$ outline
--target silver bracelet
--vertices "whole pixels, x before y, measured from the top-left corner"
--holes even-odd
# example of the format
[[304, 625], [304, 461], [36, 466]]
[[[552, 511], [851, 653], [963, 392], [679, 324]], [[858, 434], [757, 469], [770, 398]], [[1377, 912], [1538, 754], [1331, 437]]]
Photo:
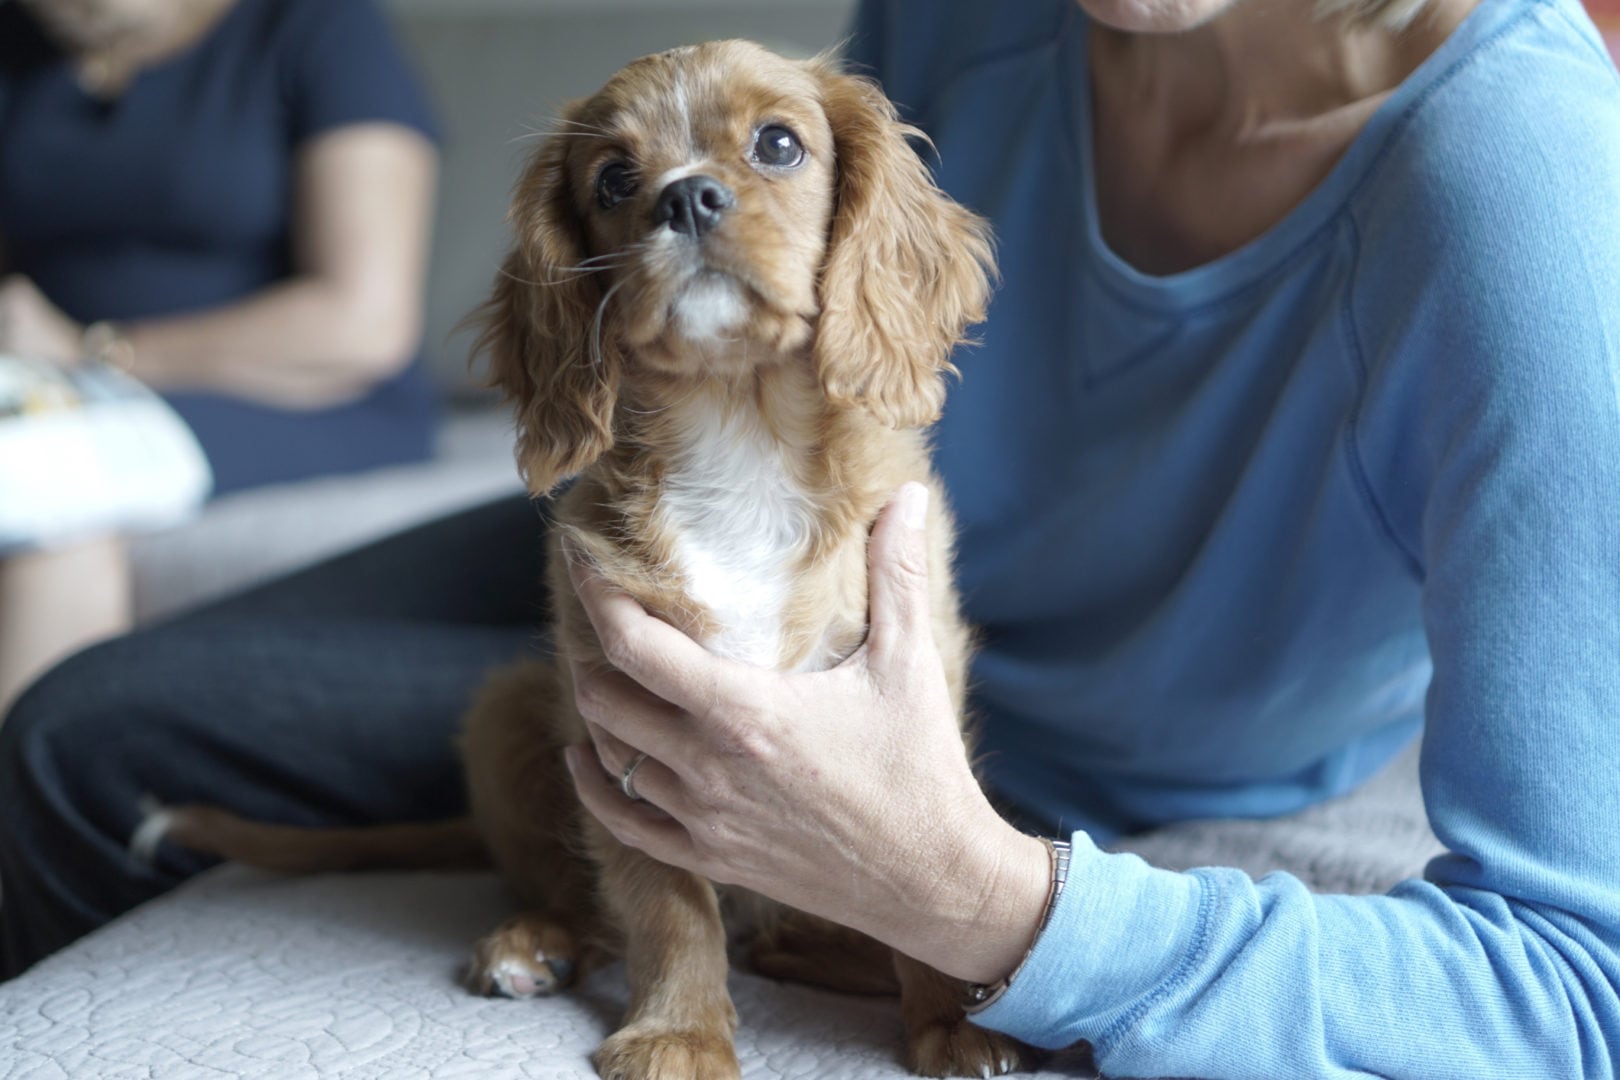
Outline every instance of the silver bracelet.
[[1051, 863], [1051, 880], [1043, 911], [1030, 945], [1010, 974], [993, 984], [969, 983], [966, 988], [964, 1006], [967, 1015], [977, 1014], [988, 1008], [1003, 996], [1028, 961], [1051, 919], [1066, 882], [1069, 871], [1072, 848], [1070, 841], [1041, 838], [1048, 850]]

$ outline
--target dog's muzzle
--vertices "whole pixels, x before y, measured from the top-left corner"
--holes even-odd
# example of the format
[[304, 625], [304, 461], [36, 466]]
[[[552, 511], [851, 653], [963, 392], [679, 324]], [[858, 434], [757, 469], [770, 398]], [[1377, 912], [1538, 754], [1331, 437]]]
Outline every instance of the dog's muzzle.
[[691, 175], [672, 181], [660, 194], [655, 207], [655, 224], [669, 226], [674, 233], [700, 239], [720, 223], [724, 215], [737, 202], [732, 190], [711, 176]]

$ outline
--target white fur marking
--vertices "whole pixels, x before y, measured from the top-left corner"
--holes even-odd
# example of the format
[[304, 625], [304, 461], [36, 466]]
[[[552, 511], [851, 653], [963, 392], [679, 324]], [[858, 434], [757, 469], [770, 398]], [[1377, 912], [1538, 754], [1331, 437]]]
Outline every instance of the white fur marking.
[[707, 608], [721, 629], [702, 644], [715, 654], [764, 667], [776, 667], [782, 659], [784, 606], [789, 596], [794, 563], [807, 545], [812, 524], [810, 503], [785, 470], [778, 446], [751, 409], [728, 414], [706, 399], [686, 409], [686, 444], [665, 484], [660, 506], [675, 537], [675, 562], [686, 578], [688, 597]]
[[843, 656], [833, 650], [829, 630], [792, 670], [796, 673], [809, 673], [829, 670], [842, 661]]
[[[494, 984], [502, 996], [520, 1000], [535, 996], [543, 991], [546, 982], [545, 978], [514, 959], [507, 958], [500, 961], [489, 973]], [[526, 990], [519, 980], [528, 984]]]
[[705, 271], [691, 279], [674, 302], [673, 313], [682, 335], [690, 341], [718, 340], [744, 320], [749, 311], [735, 280]]
[[672, 168], [667, 170], [654, 180], [652, 189], [661, 192], [672, 183], [685, 177], [698, 174], [704, 162], [696, 161]]
[[676, 71], [674, 86], [674, 96], [687, 133], [689, 145], [695, 144], [690, 107], [685, 85], [678, 70]]

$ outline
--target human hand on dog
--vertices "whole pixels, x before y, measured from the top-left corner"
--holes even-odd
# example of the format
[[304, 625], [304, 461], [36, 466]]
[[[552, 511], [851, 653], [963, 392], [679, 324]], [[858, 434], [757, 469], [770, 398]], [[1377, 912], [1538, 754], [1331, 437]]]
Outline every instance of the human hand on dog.
[[[931, 628], [924, 529], [928, 492], [920, 484], [907, 484], [875, 523], [869, 547], [869, 631], [865, 643], [841, 665], [820, 673], [784, 673], [759, 669], [715, 656], [608, 584], [578, 556], [571, 559], [571, 578], [614, 671], [573, 669], [578, 708], [591, 727], [595, 747], [570, 747], [567, 760], [582, 802], [621, 843], [721, 883], [734, 884], [862, 931], [951, 976], [991, 983], [1010, 972], [1030, 943], [1048, 891], [1049, 861], [1044, 844], [1013, 829], [989, 805], [970, 769]], [[639, 752], [649, 755], [634, 774], [635, 802], [621, 792], [618, 778]]]

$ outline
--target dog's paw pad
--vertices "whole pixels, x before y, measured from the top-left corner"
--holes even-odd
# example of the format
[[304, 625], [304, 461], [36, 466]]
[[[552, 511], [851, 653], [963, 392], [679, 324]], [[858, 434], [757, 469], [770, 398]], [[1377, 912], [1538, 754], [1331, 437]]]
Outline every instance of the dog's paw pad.
[[1023, 1070], [1029, 1063], [1029, 1051], [1021, 1044], [1003, 1035], [978, 1028], [964, 1019], [956, 1022], [944, 1022], [928, 1025], [914, 1035], [908, 1046], [908, 1065], [914, 1073], [931, 1077], [992, 1077]]
[[542, 953], [536, 953], [531, 960], [506, 956], [479, 970], [475, 969], [472, 974], [475, 989], [488, 996], [522, 999], [554, 993], [565, 983], [572, 970], [572, 963], [566, 959], [550, 960]]
[[[467, 982], [471, 989], [483, 995], [522, 999], [555, 993], [569, 982], [575, 971], [571, 939], [559, 927], [520, 917], [505, 924], [478, 944], [467, 972]], [[545, 947], [537, 947], [537, 939], [546, 938]]]

